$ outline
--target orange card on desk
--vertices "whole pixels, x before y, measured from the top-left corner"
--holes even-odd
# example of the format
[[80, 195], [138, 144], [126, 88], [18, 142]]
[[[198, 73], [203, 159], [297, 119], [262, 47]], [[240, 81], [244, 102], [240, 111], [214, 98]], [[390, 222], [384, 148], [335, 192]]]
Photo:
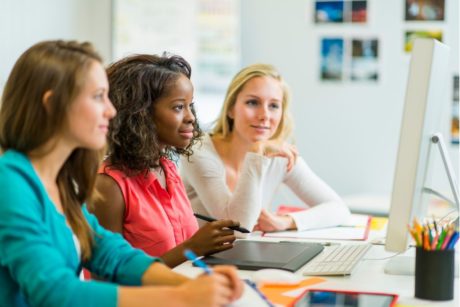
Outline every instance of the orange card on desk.
[[292, 303], [297, 297], [282, 295], [286, 292], [302, 288], [311, 286], [325, 281], [325, 279], [317, 277], [313, 277], [302, 280], [299, 284], [293, 285], [277, 285], [275, 284], [271, 285], [269, 284], [263, 285], [259, 288], [262, 293], [273, 303], [282, 305], [286, 306]]

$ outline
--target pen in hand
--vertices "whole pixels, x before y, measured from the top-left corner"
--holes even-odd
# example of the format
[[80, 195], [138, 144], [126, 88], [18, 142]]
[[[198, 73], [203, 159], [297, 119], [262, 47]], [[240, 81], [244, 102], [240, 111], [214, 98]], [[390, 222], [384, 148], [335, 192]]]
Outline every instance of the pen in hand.
[[198, 257], [194, 252], [188, 249], [184, 250], [184, 256], [194, 264], [204, 270], [206, 274], [210, 274], [212, 273], [212, 269], [204, 262], [200, 259]]
[[[198, 213], [194, 213], [194, 216], [199, 219], [209, 222], [213, 222], [218, 220], [217, 219], [199, 214]], [[249, 233], [251, 232], [247, 229], [239, 226], [231, 226], [227, 228], [244, 233]]]

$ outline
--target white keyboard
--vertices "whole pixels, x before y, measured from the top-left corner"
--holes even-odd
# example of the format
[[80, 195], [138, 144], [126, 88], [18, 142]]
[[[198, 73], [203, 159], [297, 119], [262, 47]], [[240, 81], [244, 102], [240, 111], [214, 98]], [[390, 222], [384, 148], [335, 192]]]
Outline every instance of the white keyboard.
[[325, 248], [322, 253], [321, 253], [310, 261], [303, 269], [303, 275], [350, 275], [354, 268], [371, 246], [371, 244], [347, 244], [343, 245], [338, 245]]

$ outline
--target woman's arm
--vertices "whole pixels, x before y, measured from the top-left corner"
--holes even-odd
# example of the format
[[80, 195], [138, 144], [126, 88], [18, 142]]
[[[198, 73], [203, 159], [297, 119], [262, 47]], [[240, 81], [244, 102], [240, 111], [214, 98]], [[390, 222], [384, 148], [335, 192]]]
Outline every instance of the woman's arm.
[[153, 306], [156, 302], [160, 306], [168, 305], [179, 306], [198, 306], [204, 303], [209, 306], [224, 305], [240, 297], [242, 292], [241, 282], [237, 277], [235, 267], [219, 267], [213, 268], [215, 273], [210, 277], [201, 277], [196, 280], [192, 280], [173, 271], [165, 265], [148, 256], [144, 252], [132, 248], [119, 234], [115, 234], [100, 227], [95, 217], [90, 214], [83, 208], [88, 221], [95, 232], [95, 245], [92, 258], [89, 264], [100, 275], [106, 279], [119, 284], [128, 285], [140, 285], [144, 287], [119, 287], [118, 306]]
[[[226, 182], [224, 166], [216, 155], [203, 146], [201, 151], [197, 150], [188, 162], [184, 157], [181, 162], [181, 169], [185, 184], [191, 186], [195, 192], [198, 199], [207, 212], [198, 212], [209, 215], [217, 219], [229, 219], [237, 221], [244, 227], [251, 230], [254, 226], [260, 213], [262, 207], [261, 182], [269, 162], [269, 159], [261, 155], [253, 153], [249, 153], [245, 156], [236, 186], [232, 194], [227, 186]], [[189, 195], [192, 204], [196, 201]]]
[[228, 229], [228, 227], [235, 226], [239, 226], [239, 223], [231, 220], [219, 220], [211, 223], [207, 223], [202, 227], [190, 238], [161, 256], [161, 259], [170, 267], [174, 267], [185, 261], [184, 251], [187, 249], [194, 251], [198, 256], [202, 256], [211, 254], [229, 249], [233, 247], [233, 243], [236, 239], [233, 230]]
[[[236, 270], [232, 267], [224, 266], [217, 266], [213, 268], [213, 274], [209, 275], [202, 275], [193, 280], [189, 280], [176, 287], [166, 287], [165, 286], [132, 288], [122, 287], [119, 290], [119, 302], [118, 306], [122, 307], [127, 306], [163, 306], [167, 305], [176, 306], [224, 306], [241, 297], [243, 290], [243, 284], [236, 274]], [[149, 268], [144, 275], [143, 279], [147, 284], [151, 284], [147, 281], [150, 275], [154, 278], [159, 275], [169, 275], [170, 269], [160, 267], [160, 264], [156, 263]], [[168, 276], [163, 276], [163, 279], [168, 279]]]
[[[27, 175], [26, 171], [5, 176], [5, 170], [1, 169], [0, 184], [2, 197], [0, 201], [0, 240], [1, 278], [4, 283], [0, 289], [1, 298], [11, 304], [11, 293], [19, 291], [30, 306], [53, 306], [74, 305], [97, 306], [110, 305], [115, 306], [117, 297], [117, 288], [113, 284], [94, 282], [82, 282], [77, 275], [78, 260], [74, 251], [75, 248], [68, 227], [63, 224], [55, 223], [50, 225], [57, 214], [53, 205], [49, 201], [36, 179]], [[59, 237], [59, 247], [56, 242], [55, 237]]]
[[258, 231], [269, 232], [287, 230], [297, 230], [297, 226], [293, 217], [288, 215], [281, 215], [267, 211], [266, 209], [262, 209], [256, 225], [253, 229]]
[[[118, 234], [111, 233], [100, 227], [94, 217], [86, 213], [89, 221], [96, 234], [96, 248], [93, 255], [92, 266], [98, 267], [102, 264], [113, 271], [107, 273], [107, 268], [103, 269], [106, 273], [106, 278], [118, 283], [134, 285], [141, 284], [148, 287], [120, 287], [119, 292], [119, 306], [152, 306], [157, 301], [159, 306], [169, 305], [178, 306], [222, 306], [231, 302], [241, 296], [243, 287], [241, 282], [238, 278], [234, 267], [218, 266], [212, 269], [215, 273], [210, 276], [202, 276], [195, 280], [190, 279], [173, 271], [163, 263], [153, 262], [151, 257], [146, 256], [142, 251], [131, 248]], [[216, 226], [220, 228], [233, 225], [233, 221], [218, 221]], [[141, 271], [140, 283], [138, 283], [138, 275]]]
[[284, 182], [305, 204], [311, 207], [310, 209], [287, 214], [294, 219], [297, 229], [301, 230], [324, 227], [336, 226], [347, 221], [350, 215], [350, 211], [336, 192], [312, 171], [300, 156], [291, 172], [287, 173]]
[[[232, 226], [239, 226], [239, 223], [229, 220], [210, 223], [201, 228], [190, 238], [161, 256], [166, 265], [172, 268], [180, 264], [186, 260], [183, 254], [185, 249], [191, 249], [199, 256], [210, 254], [228, 249], [234, 246], [232, 242], [236, 239], [232, 231], [226, 228]], [[96, 216], [100, 224], [105, 228], [114, 232], [122, 233], [125, 208], [124, 198], [121, 191], [115, 180], [111, 177], [100, 173], [97, 177], [96, 186], [101, 197], [93, 202], [93, 212]]]
[[295, 145], [290, 144], [286, 142], [282, 142], [269, 140], [267, 141], [261, 141], [254, 143], [251, 148], [251, 152], [257, 153], [265, 156], [270, 158], [279, 157], [285, 158], [288, 161], [286, 166], [287, 172], [291, 171], [295, 164], [298, 156], [298, 151]]
[[97, 218], [100, 225], [113, 232], [122, 233], [123, 229], [123, 224], [125, 209], [125, 202], [120, 188], [114, 179], [107, 175], [103, 174], [98, 174], [96, 180], [95, 186], [100, 196], [92, 202], [88, 207], [89, 211], [93, 213]]
[[[0, 255], [2, 259], [2, 266], [6, 268], [14, 278], [30, 305], [57, 306], [69, 305], [102, 306], [132, 306], [136, 302], [135, 306], [162, 306], [166, 305], [181, 306], [214, 306], [227, 304], [240, 296], [242, 287], [235, 278], [235, 271], [219, 274], [219, 269], [215, 269], [216, 273], [209, 277], [201, 277], [193, 281], [172, 271], [160, 263], [154, 263], [139, 251], [122, 261], [122, 266], [115, 266], [109, 258], [114, 256], [113, 250], [103, 256], [104, 260], [105, 270], [110, 270], [110, 275], [119, 277], [136, 275], [136, 269], [144, 265], [139, 263], [149, 261], [148, 267], [143, 270], [141, 282], [145, 287], [121, 287], [117, 289], [117, 285], [95, 281], [84, 282], [79, 279], [75, 271], [68, 267], [65, 260], [48, 241], [45, 229], [33, 221], [39, 217], [29, 210], [23, 210], [20, 219], [19, 228], [14, 226], [19, 220], [10, 220], [8, 230], [0, 226], [0, 237], [3, 243], [0, 247]], [[124, 250], [130, 252], [135, 251], [126, 244], [122, 247], [114, 243], [114, 250]], [[5, 240], [6, 237], [13, 238], [13, 233], [22, 233], [13, 240]], [[129, 280], [134, 281], [133, 277], [128, 278], [124, 277], [120, 282]], [[25, 229], [34, 229], [33, 233], [24, 233]], [[133, 261], [136, 257], [138, 264], [128, 263]], [[21, 253], [13, 252], [21, 247]], [[96, 252], [95, 258], [102, 256]], [[101, 246], [108, 246], [100, 241]], [[6, 288], [12, 285], [1, 285]], [[118, 235], [110, 234], [117, 237], [122, 240]], [[0, 212], [7, 213], [6, 209]], [[156, 285], [151, 288], [147, 285]], [[15, 210], [10, 212], [20, 212]]]
[[163, 285], [174, 286], [182, 284], [190, 280], [190, 279], [180, 274], [176, 273], [164, 264], [158, 262], [154, 262], [146, 269], [142, 276], [141, 281], [142, 285]]

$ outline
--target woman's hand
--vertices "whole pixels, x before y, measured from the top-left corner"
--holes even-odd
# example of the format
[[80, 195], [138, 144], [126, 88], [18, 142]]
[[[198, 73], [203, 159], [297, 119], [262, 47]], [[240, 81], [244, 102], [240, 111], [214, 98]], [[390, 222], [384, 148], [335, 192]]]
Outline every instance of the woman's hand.
[[143, 276], [143, 287], [119, 287], [118, 304], [120, 307], [131, 306], [197, 306], [210, 306], [214, 307], [227, 305], [237, 299], [241, 297], [244, 287], [242, 281], [238, 278], [236, 269], [231, 266], [217, 266], [213, 267], [213, 273], [208, 275], [204, 274], [193, 280], [181, 276], [180, 280], [176, 279], [179, 275], [160, 263], [154, 263], [148, 270], [149, 272]]
[[242, 294], [244, 289], [244, 285], [241, 279], [238, 277], [237, 270], [234, 266], [225, 265], [222, 265], [218, 266], [214, 266], [213, 269], [214, 272], [223, 275], [228, 279], [232, 293], [232, 298], [231, 296], [232, 301], [233, 301], [240, 298]]
[[256, 142], [251, 149], [252, 152], [258, 153], [268, 157], [285, 157], [288, 161], [287, 166], [287, 170], [290, 171], [295, 164], [296, 160], [298, 156], [298, 152], [297, 147], [293, 145], [285, 142], [281, 143], [274, 141], [263, 141], [259, 142]]
[[255, 225], [254, 229], [259, 231], [268, 232], [297, 229], [294, 219], [288, 215], [280, 215], [271, 213], [264, 209], [262, 209], [256, 225]]
[[213, 268], [213, 273], [208, 275], [204, 274], [193, 280], [185, 283], [178, 288], [179, 294], [187, 306], [224, 306], [241, 297], [244, 287], [242, 281], [238, 278], [237, 273], [235, 268], [230, 266], [217, 266]]
[[233, 230], [232, 230], [227, 227], [235, 226], [239, 226], [238, 222], [230, 220], [219, 220], [213, 222], [207, 223], [196, 232], [191, 238], [184, 242], [184, 247], [190, 249], [200, 256], [207, 255], [226, 250], [232, 248], [236, 237]]
[[172, 268], [187, 260], [184, 254], [184, 249], [190, 249], [198, 255], [201, 256], [208, 255], [229, 249], [233, 247], [233, 243], [236, 238], [233, 231], [227, 227], [239, 226], [239, 223], [231, 220], [219, 220], [212, 222], [206, 224], [197, 231], [192, 237], [178, 245], [161, 256], [161, 258], [166, 265]]

